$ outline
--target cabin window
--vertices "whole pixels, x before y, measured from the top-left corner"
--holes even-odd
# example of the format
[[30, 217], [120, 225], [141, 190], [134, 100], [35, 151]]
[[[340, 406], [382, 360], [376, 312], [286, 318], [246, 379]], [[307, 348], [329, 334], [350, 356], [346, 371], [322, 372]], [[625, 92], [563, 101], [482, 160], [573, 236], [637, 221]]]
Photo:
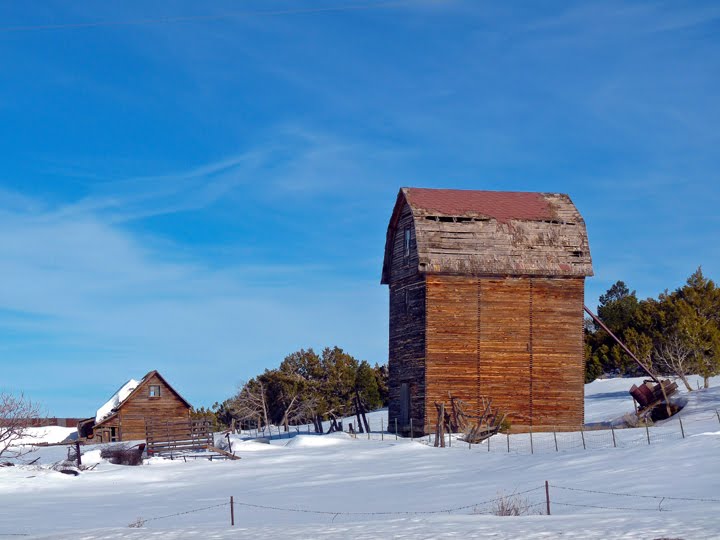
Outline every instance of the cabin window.
[[150, 385], [149, 388], [149, 397], [160, 397], [160, 386], [158, 385]]
[[404, 231], [404, 257], [405, 259], [409, 259], [410, 255], [410, 247], [411, 235], [411, 231], [409, 227], [406, 227]]

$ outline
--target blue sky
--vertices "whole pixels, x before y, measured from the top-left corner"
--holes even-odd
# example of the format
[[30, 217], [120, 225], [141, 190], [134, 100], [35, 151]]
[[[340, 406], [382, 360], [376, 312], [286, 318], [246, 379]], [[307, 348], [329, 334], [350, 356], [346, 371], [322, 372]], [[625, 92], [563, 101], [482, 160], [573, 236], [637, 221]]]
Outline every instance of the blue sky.
[[618, 278], [645, 297], [681, 285], [699, 264], [716, 280], [720, 269], [718, 238], [720, 191], [720, 7], [717, 3], [525, 2], [434, 1], [246, 0], [229, 2], [80, 2], [6, 3], [0, 9], [0, 388], [27, 394], [57, 416], [90, 415], [124, 381], [158, 368], [192, 404], [207, 405], [232, 395], [240, 381], [276, 364], [295, 349], [338, 344], [360, 359], [383, 363], [387, 355], [387, 291], [379, 282], [387, 221], [399, 186], [568, 192], [586, 219], [596, 275], [587, 281], [586, 302], [591, 305]]

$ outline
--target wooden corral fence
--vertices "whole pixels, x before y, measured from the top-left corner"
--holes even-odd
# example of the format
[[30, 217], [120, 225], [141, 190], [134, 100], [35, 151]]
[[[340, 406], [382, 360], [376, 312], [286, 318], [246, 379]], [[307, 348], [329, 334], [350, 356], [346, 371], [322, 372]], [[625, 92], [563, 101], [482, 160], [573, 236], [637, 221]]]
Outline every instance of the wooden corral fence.
[[196, 419], [165, 421], [146, 419], [146, 432], [147, 452], [148, 456], [170, 455], [190, 451], [203, 451], [213, 446], [212, 424], [210, 420], [204, 419]]

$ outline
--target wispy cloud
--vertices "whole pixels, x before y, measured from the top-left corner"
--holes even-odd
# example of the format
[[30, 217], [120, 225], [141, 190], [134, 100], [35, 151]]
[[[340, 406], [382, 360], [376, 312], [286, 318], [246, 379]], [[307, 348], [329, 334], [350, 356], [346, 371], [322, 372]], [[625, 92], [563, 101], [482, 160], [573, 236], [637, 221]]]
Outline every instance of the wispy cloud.
[[[351, 168], [366, 151], [365, 147], [312, 131], [287, 129], [271, 145], [175, 173], [114, 179], [97, 184], [81, 199], [54, 203], [10, 191], [0, 192], [0, 252], [0, 326], [8, 337], [1, 346], [4, 359], [15, 366], [26, 363], [45, 373], [44, 382], [33, 381], [21, 372], [7, 377], [4, 384], [31, 385], [57, 414], [81, 414], [63, 410], [53, 394], [50, 382], [59, 380], [69, 364], [81, 372], [95, 372], [96, 387], [88, 390], [88, 401], [100, 401], [120, 380], [154, 368], [166, 370], [193, 402], [204, 403], [227, 396], [239, 380], [281, 360], [284, 355], [300, 347], [340, 344], [373, 361], [385, 361], [385, 334], [382, 330], [384, 292], [375, 280], [351, 280], [338, 271], [338, 260], [326, 261], [309, 247], [300, 257], [288, 253], [286, 244], [273, 254], [254, 253], [241, 237], [220, 247], [247, 256], [215, 257], [175, 235], [163, 235], [127, 224], [149, 217], [213, 208], [230, 198], [237, 219], [247, 219], [236, 209], [273, 200], [277, 211], [288, 212], [288, 206], [305, 197], [310, 201], [336, 191], [342, 180], [362, 181], [360, 172]], [[374, 338], [357, 334], [353, 328], [375, 326]], [[352, 203], [355, 194], [337, 200]], [[264, 233], [273, 235], [272, 222]]]

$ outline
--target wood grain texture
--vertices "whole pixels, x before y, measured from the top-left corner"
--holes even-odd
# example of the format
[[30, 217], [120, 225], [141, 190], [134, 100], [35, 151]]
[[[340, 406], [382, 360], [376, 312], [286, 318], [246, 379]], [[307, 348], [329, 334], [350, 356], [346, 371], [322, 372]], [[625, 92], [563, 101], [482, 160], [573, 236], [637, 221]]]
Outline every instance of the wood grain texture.
[[[482, 397], [492, 399], [494, 408], [501, 410], [516, 429], [577, 429], [582, 425], [584, 414], [583, 309], [584, 277], [593, 274], [584, 222], [567, 195], [540, 193], [552, 214], [549, 219], [501, 220], [471, 212], [461, 216], [433, 216], [427, 208], [411, 207], [401, 189], [388, 229], [382, 279], [390, 288], [389, 325], [389, 415], [392, 428], [401, 411], [400, 386], [409, 385], [410, 413], [415, 431], [429, 432], [437, 415], [435, 403], [449, 401], [449, 392], [473, 409], [482, 409]], [[405, 231], [410, 230], [410, 249], [406, 250]], [[398, 426], [407, 433], [409, 425]]]
[[[94, 436], [98, 442], [110, 442], [113, 427], [115, 429], [115, 441], [144, 440], [146, 435], [146, 421], [155, 422], [160, 421], [187, 420], [190, 413], [190, 406], [155, 372], [150, 372], [140, 383], [127, 399], [118, 407], [117, 412], [99, 424], [94, 427]], [[160, 387], [160, 397], [149, 397], [150, 385]]]

